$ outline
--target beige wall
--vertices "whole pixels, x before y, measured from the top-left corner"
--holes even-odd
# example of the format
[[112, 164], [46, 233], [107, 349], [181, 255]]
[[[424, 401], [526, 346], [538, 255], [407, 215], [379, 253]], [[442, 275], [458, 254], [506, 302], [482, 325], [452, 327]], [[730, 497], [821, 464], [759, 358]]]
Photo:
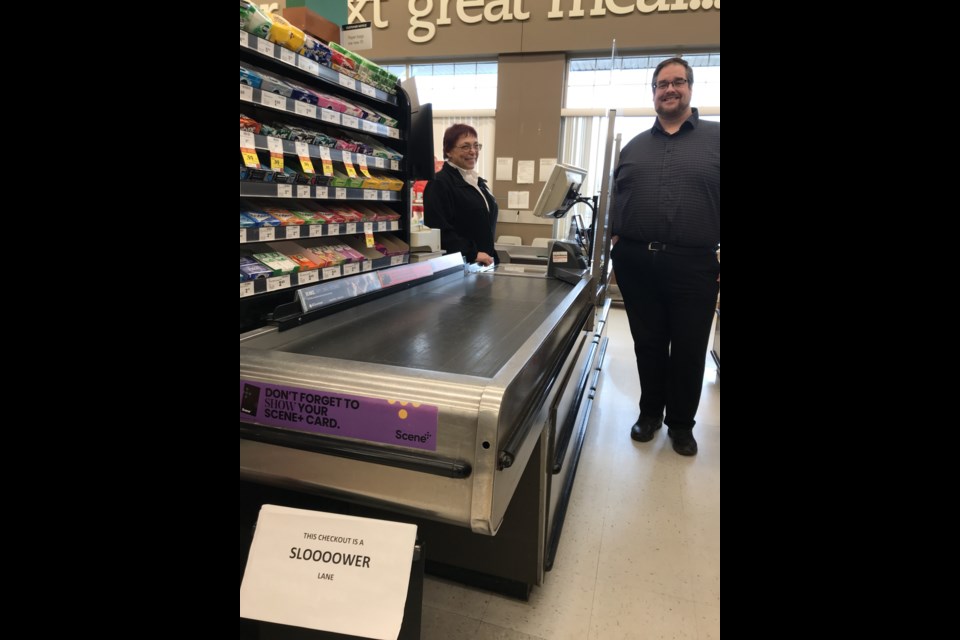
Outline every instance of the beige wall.
[[[507, 210], [508, 191], [530, 191], [530, 209], [532, 209], [544, 183], [539, 182], [539, 158], [557, 158], [559, 151], [560, 111], [564, 87], [565, 56], [562, 52], [561, 53], [500, 55], [498, 64], [497, 125], [495, 143], [495, 156], [514, 158], [513, 181], [492, 181], [493, 187], [501, 212], [497, 235], [520, 235], [528, 246], [534, 237], [551, 235], [551, 227], [509, 222], [518, 220], [516, 210]], [[518, 160], [534, 160], [536, 171], [535, 184], [516, 184], [517, 164]]]

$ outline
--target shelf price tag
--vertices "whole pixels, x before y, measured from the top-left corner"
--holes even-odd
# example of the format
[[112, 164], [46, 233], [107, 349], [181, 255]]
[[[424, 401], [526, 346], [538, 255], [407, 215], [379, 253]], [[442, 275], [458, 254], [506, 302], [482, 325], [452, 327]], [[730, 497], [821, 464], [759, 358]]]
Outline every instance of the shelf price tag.
[[355, 263], [343, 264], [343, 276], [352, 275], [359, 273], [359, 264]]
[[352, 78], [342, 73], [338, 73], [338, 81], [341, 86], [351, 89], [356, 90], [356, 81]]
[[353, 116], [342, 114], [341, 117], [343, 126], [352, 127], [350, 128], [359, 129], [360, 127], [359, 122], [357, 118]]
[[361, 265], [361, 271], [365, 271], [363, 272], [370, 271], [372, 268], [371, 261], [369, 260], [364, 260], [364, 261]]
[[315, 187], [315, 198], [324, 199], [329, 198], [329, 191], [328, 187], [322, 186], [324, 187]]
[[346, 188], [337, 187], [336, 190], [336, 196], [335, 194], [336, 199], [346, 199], [347, 197], [347, 192]]
[[290, 275], [283, 275], [283, 276], [268, 278], [267, 283], [267, 291], [274, 291], [291, 287]]
[[315, 172], [309, 154], [309, 149], [307, 143], [298, 140], [295, 144], [296, 152], [299, 158], [304, 173], [313, 175]]
[[380, 191], [381, 195], [381, 200], [391, 200], [391, 192], [387, 190]]
[[256, 152], [250, 149], [241, 149], [241, 153], [244, 161], [245, 166], [252, 168], [259, 169], [260, 166]]
[[270, 152], [271, 162], [271, 169], [282, 173], [284, 168], [283, 157], [283, 147], [282, 140], [268, 135], [267, 140], [268, 148]]
[[300, 285], [314, 283], [319, 281], [319, 274], [318, 270], [314, 269], [310, 269], [310, 270], [298, 272], [298, 284]]
[[277, 186], [277, 197], [284, 198], [292, 198], [292, 186], [288, 184], [281, 184]]
[[285, 239], [300, 239], [301, 235], [300, 225], [289, 225], [282, 228], [285, 230]]
[[364, 83], [360, 84], [361, 93], [370, 97], [376, 97], [376, 92], [375, 88]]
[[332, 123], [330, 124], [340, 125], [341, 122], [339, 113], [330, 109], [322, 108], [320, 110], [320, 118], [323, 122]]
[[399, 162], [395, 160], [391, 160], [390, 163], [390, 168], [395, 171], [399, 170]]
[[377, 191], [372, 189], [364, 189], [364, 200], [376, 200], [378, 199], [377, 195]]
[[399, 139], [399, 130], [395, 128], [390, 127], [386, 127], [388, 136], [395, 139]]
[[345, 151], [342, 152], [342, 157], [346, 172], [352, 178], [357, 178], [357, 173], [353, 165], [352, 158], [352, 153]]
[[328, 235], [339, 235], [341, 230], [339, 223], [328, 224]]
[[304, 56], [300, 56], [297, 60], [297, 66], [302, 69], [314, 75], [319, 75], [319, 65], [314, 61]]
[[385, 169], [385, 162], [384, 158], [379, 157], [375, 157], [374, 159], [374, 163], [377, 168]]
[[274, 49], [274, 44], [266, 39], [258, 38], [257, 41], [257, 50], [261, 53], [268, 56], [273, 57]]
[[244, 84], [240, 84], [240, 100], [248, 101], [253, 103], [253, 90], [251, 86]]
[[371, 234], [374, 230], [374, 223], [370, 222], [365, 222], [367, 223], [363, 223], [363, 225], [364, 233], [369, 234]]
[[325, 147], [320, 147], [320, 155], [322, 162], [322, 166], [323, 174], [328, 177], [334, 175], [332, 164], [332, 160], [329, 148]]
[[275, 109], [284, 110], [286, 109], [286, 96], [263, 91], [261, 93], [261, 104]]
[[316, 119], [317, 108], [313, 105], [309, 103], [298, 100], [294, 102], [296, 114]]
[[247, 241], [247, 229], [241, 227], [240, 232], [240, 243], [246, 243]]
[[345, 223], [345, 229], [344, 234], [353, 234], [357, 233], [357, 223]]
[[248, 131], [240, 131], [240, 149], [245, 166], [257, 169], [261, 168], [260, 162], [255, 149], [255, 139], [253, 134]]
[[377, 230], [380, 231], [387, 231], [388, 227], [387, 228], [388, 223], [385, 221], [379, 221], [377, 224]]
[[403, 256], [401, 255], [399, 256], [392, 256], [390, 261], [390, 265], [393, 266], [401, 265], [404, 263], [403, 260]]
[[308, 199], [310, 198], [310, 187], [306, 185], [297, 185], [297, 198]]
[[275, 240], [275, 231], [274, 227], [260, 227], [259, 230], [259, 241], [262, 242], [271, 241]]
[[296, 54], [292, 51], [281, 46], [280, 49], [280, 60], [291, 65], [295, 65], [296, 58]]
[[248, 281], [246, 282], [240, 283], [240, 296], [241, 298], [250, 296], [254, 294], [254, 281]]
[[309, 226], [309, 237], [319, 237], [323, 235], [323, 229], [324, 225], [314, 224]]
[[322, 270], [322, 276], [324, 280], [336, 278], [340, 277], [340, 269], [338, 265], [333, 267], [327, 267]]
[[372, 178], [372, 177], [367, 166], [367, 159], [365, 155], [359, 154], [358, 153], [357, 158], [359, 167], [362, 174], [368, 178]]
[[379, 133], [377, 123], [372, 122], [368, 120], [362, 120], [362, 127], [363, 131], [376, 134]]
[[240, 46], [245, 47], [249, 46], [248, 41], [249, 43], [248, 33], [241, 30], [240, 33]]

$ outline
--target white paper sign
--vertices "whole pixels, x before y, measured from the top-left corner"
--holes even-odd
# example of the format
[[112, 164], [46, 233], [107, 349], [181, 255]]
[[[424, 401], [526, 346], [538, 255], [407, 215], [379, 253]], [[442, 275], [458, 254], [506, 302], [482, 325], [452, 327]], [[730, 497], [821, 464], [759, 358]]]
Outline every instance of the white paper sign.
[[495, 180], [509, 181], [512, 180], [512, 173], [513, 157], [496, 157], [496, 167]]
[[534, 181], [534, 161], [530, 160], [521, 160], [517, 162], [517, 184], [532, 184]]
[[373, 40], [371, 22], [360, 22], [354, 24], [342, 25], [340, 33], [340, 44], [351, 51], [359, 51], [373, 48]]
[[395, 640], [399, 634], [406, 598], [417, 528], [413, 525], [267, 505], [262, 506], [240, 590], [240, 617], [382, 640]]
[[508, 209], [520, 209], [524, 210], [529, 209], [529, 191], [508, 191]]

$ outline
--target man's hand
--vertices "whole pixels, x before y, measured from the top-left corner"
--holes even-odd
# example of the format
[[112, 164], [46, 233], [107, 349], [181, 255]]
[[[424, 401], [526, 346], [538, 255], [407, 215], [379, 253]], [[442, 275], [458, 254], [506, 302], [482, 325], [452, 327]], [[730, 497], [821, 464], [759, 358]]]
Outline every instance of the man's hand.
[[488, 266], [494, 263], [494, 259], [488, 254], [484, 252], [477, 252], [476, 263], [486, 266]]

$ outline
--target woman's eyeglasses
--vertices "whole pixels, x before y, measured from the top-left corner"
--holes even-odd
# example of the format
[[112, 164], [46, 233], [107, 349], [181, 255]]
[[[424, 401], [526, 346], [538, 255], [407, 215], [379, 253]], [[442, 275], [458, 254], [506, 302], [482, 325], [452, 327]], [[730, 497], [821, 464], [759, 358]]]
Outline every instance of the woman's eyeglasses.
[[472, 144], [466, 144], [460, 145], [456, 148], [464, 152], [467, 152], [471, 150], [479, 151], [483, 149], [483, 145], [479, 143]]

